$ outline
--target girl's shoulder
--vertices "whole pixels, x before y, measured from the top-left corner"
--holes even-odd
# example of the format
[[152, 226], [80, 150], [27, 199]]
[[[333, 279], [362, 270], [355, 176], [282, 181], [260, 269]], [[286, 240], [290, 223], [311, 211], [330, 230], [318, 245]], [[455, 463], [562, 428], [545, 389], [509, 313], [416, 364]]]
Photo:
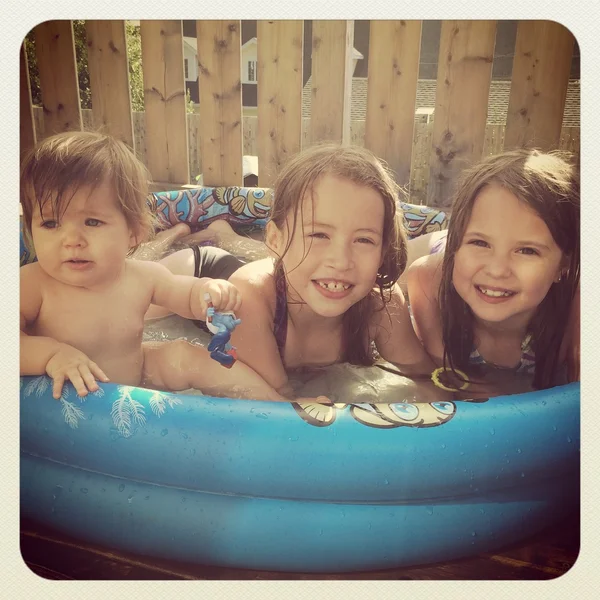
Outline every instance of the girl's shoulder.
[[437, 296], [441, 281], [443, 259], [444, 255], [442, 252], [430, 255], [424, 256], [414, 261], [407, 269], [407, 285], [409, 298], [414, 295], [423, 293], [430, 297], [433, 294]]
[[259, 304], [263, 304], [270, 307], [274, 307], [276, 298], [276, 291], [275, 280], [273, 270], [273, 262], [270, 258], [251, 262], [244, 265], [238, 269], [230, 276], [229, 281], [236, 286], [242, 295], [242, 302], [250, 302]]

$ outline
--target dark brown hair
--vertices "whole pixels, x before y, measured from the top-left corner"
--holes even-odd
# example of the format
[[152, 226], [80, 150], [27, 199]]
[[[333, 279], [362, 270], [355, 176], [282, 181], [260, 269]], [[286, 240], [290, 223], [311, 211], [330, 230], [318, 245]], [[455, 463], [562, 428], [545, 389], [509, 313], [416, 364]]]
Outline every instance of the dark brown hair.
[[579, 283], [580, 267], [580, 197], [578, 173], [570, 154], [558, 152], [545, 153], [538, 150], [520, 149], [492, 156], [466, 171], [459, 182], [453, 202], [446, 249], [444, 257], [439, 298], [444, 349], [444, 365], [448, 364], [451, 369], [467, 369], [474, 342], [474, 317], [470, 308], [457, 293], [452, 282], [455, 255], [460, 246], [470, 219], [476, 198], [486, 185], [496, 184], [509, 191], [542, 218], [563, 254], [563, 274], [560, 281], [553, 284], [529, 324], [536, 360], [534, 386], [539, 389], [558, 384], [559, 351], [572, 301]]
[[136, 235], [139, 242], [143, 241], [152, 233], [155, 219], [147, 203], [149, 174], [146, 168], [135, 156], [126, 144], [108, 135], [92, 132], [77, 131], [61, 133], [47, 138], [26, 154], [22, 162], [20, 184], [20, 201], [22, 206], [24, 231], [27, 244], [31, 247], [31, 227], [33, 211], [37, 208], [41, 212], [46, 202], [51, 204], [54, 216], [58, 219], [65, 211], [74, 194], [83, 186], [93, 188], [106, 182], [112, 185], [120, 208], [130, 228]]
[[[312, 197], [315, 186], [323, 175], [336, 176], [376, 191], [382, 199], [384, 206], [384, 217], [382, 241], [382, 263], [376, 278], [382, 308], [389, 302], [392, 288], [406, 267], [407, 255], [406, 235], [401, 219], [396, 217], [399, 189], [387, 167], [374, 155], [364, 148], [326, 143], [313, 146], [293, 157], [282, 170], [274, 186], [270, 221], [281, 231], [288, 227], [288, 218], [291, 218], [287, 245], [282, 255], [276, 260], [275, 269], [276, 274], [281, 268], [281, 260], [291, 244], [299, 213], [301, 220], [303, 200], [309, 193]], [[374, 362], [368, 331], [369, 318], [375, 309], [378, 293], [374, 291], [354, 305], [344, 314], [342, 344], [345, 354], [342, 360], [355, 364], [369, 365]]]

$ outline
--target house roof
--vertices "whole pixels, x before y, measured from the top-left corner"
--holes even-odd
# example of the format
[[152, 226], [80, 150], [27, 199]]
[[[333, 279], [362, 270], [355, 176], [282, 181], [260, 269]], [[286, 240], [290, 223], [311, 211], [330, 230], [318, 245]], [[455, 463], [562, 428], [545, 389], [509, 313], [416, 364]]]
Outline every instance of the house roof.
[[183, 39], [184, 43], [191, 47], [191, 48], [196, 54], [197, 50], [197, 39], [196, 37], [184, 36]]
[[[510, 80], [493, 80], [491, 83], [488, 104], [488, 124], [504, 125], [506, 121], [511, 84]], [[580, 126], [580, 80], [571, 80], [568, 85], [566, 101], [563, 119], [563, 126]], [[367, 77], [354, 77], [352, 82], [351, 115], [351, 120], [364, 120], [366, 116], [367, 94]], [[435, 96], [437, 81], [433, 79], [419, 79], [417, 86], [416, 109], [423, 108], [435, 108]], [[302, 112], [302, 117], [310, 117], [312, 76], [309, 78], [303, 89]]]

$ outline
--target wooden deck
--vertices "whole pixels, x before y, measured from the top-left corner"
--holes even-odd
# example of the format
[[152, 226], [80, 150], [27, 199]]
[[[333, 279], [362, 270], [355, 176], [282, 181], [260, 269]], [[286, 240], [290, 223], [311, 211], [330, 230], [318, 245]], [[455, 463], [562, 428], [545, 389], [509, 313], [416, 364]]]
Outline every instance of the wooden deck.
[[21, 551], [24, 561], [32, 571], [43, 578], [55, 580], [299, 580], [548, 580], [561, 576], [573, 566], [579, 553], [580, 535], [580, 514], [574, 514], [543, 532], [518, 544], [494, 553], [484, 554], [467, 559], [435, 564], [370, 572], [358, 572], [338, 574], [313, 574], [259, 571], [203, 566], [152, 559], [142, 556], [120, 553], [110, 549], [88, 544], [62, 535], [44, 528], [32, 522], [23, 522], [21, 528]]

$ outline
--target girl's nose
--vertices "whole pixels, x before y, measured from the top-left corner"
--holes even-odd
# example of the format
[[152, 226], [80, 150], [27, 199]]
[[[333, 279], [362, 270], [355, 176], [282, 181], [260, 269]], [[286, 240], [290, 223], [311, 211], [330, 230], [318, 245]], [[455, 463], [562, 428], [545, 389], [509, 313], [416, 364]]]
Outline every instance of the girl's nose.
[[346, 243], [342, 241], [334, 242], [332, 241], [329, 247], [329, 251], [327, 257], [326, 265], [339, 270], [346, 270], [353, 267], [354, 261], [351, 249]]
[[510, 258], [500, 253], [494, 253], [489, 259], [486, 265], [486, 271], [490, 276], [498, 278], [504, 278], [510, 276], [511, 273]]

